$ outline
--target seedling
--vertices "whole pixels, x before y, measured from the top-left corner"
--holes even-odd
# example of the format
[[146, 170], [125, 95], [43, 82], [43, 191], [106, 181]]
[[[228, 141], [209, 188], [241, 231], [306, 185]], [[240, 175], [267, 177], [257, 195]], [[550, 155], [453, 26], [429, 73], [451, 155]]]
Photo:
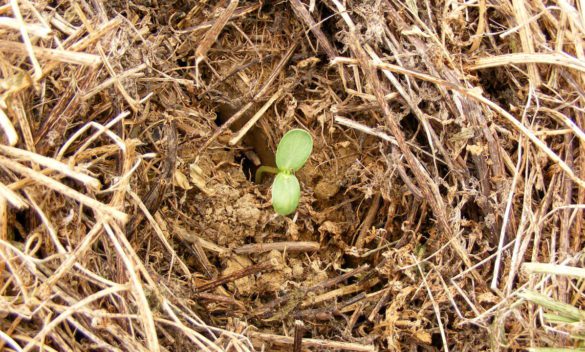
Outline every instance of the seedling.
[[277, 168], [266, 166], [261, 166], [257, 171], [255, 177], [257, 183], [260, 183], [263, 173], [267, 172], [277, 174], [272, 185], [272, 204], [274, 209], [278, 214], [286, 216], [294, 212], [298, 205], [300, 197], [300, 184], [294, 173], [300, 169], [306, 162], [312, 152], [313, 142], [311, 135], [304, 130], [298, 129], [294, 129], [287, 132], [278, 144], [276, 152], [276, 162]]

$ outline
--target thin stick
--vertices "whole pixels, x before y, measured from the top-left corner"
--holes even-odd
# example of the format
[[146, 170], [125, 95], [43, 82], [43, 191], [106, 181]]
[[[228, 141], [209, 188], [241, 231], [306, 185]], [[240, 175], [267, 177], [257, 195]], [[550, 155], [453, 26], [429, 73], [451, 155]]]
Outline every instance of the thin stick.
[[338, 297], [347, 295], [371, 288], [380, 282], [380, 279], [376, 277], [373, 278], [366, 281], [362, 280], [357, 283], [341, 287], [337, 289], [332, 290], [320, 295], [308, 298], [302, 303], [301, 308], [306, 308], [316, 304], [330, 300]]
[[[448, 344], [443, 324], [441, 320], [440, 308], [433, 296], [432, 291], [427, 281], [426, 276], [419, 264], [417, 264], [417, 268], [420, 274], [427, 292], [432, 304], [437, 320], [443, 344], [444, 351], [447, 352], [449, 351]], [[417, 261], [416, 257], [411, 254], [413, 261]]]
[[396, 146], [398, 146], [396, 139], [383, 132], [378, 130], [354, 121], [350, 119], [340, 116], [335, 116], [334, 118], [335, 122], [343, 126], [355, 129], [359, 131], [370, 135], [375, 136]]
[[239, 4], [239, 0], [231, 0], [228, 6], [221, 14], [205, 35], [198, 46], [195, 51], [196, 65], [205, 59], [209, 50], [214, 43], [225, 26], [228, 20], [229, 20]]
[[[335, 115], [334, 118], [335, 122], [343, 126], [351, 128], [370, 135], [378, 137], [396, 146], [399, 146], [395, 138], [375, 128], [370, 127], [342, 116]], [[423, 149], [419, 146], [411, 142], [407, 142], [407, 144], [415, 149], [420, 152], [428, 156], [433, 157], [433, 155]], [[437, 160], [446, 165], [446, 163], [443, 159], [437, 158]]]
[[303, 334], [305, 330], [305, 327], [302, 321], [298, 320], [297, 319], [294, 323], [294, 337], [293, 352], [301, 352], [302, 350], [302, 346]]
[[84, 102], [88, 100], [103, 90], [120, 81], [127, 78], [132, 77], [137, 77], [140, 72], [141, 71], [147, 68], [147, 64], [142, 64], [138, 66], [130, 69], [118, 75], [111, 77], [100, 84], [94, 87], [90, 90], [85, 93], [81, 98]]
[[244, 136], [256, 123], [266, 112], [274, 103], [277, 100], [283, 95], [285, 89], [280, 88], [254, 115], [237, 133], [234, 137], [229, 140], [229, 145], [233, 146], [239, 142]]
[[363, 249], [366, 243], [365, 241], [368, 234], [371, 229], [372, 224], [375, 218], [378, 213], [381, 197], [381, 193], [376, 193], [372, 201], [372, 203], [361, 225], [360, 226], [361, 228], [356, 240], [355, 241], [355, 247], [358, 249]]
[[0, 106], [0, 127], [4, 132], [7, 138], [8, 144], [11, 146], [15, 146], [18, 141], [18, 136], [16, 131], [12, 123], [6, 114]]
[[[24, 29], [28, 33], [37, 37], [43, 38], [47, 38], [51, 31], [50, 29], [46, 27], [41, 24], [33, 23], [34, 24], [28, 23], [24, 23]], [[0, 27], [4, 27], [13, 29], [20, 30], [21, 26], [20, 22], [13, 18], [7, 17], [0, 17]]]
[[[375, 346], [369, 345], [363, 345], [354, 343], [342, 342], [327, 340], [307, 338], [303, 339], [304, 347], [312, 347], [320, 350], [327, 349], [335, 350], [372, 352], [376, 351]], [[266, 341], [278, 344], [289, 345], [294, 345], [294, 338], [286, 336], [265, 333], [261, 333], [248, 330], [245, 334], [252, 338]]]
[[547, 263], [529, 262], [522, 264], [522, 271], [528, 274], [541, 273], [573, 277], [583, 279], [585, 279], [585, 269], [583, 268], [564, 265]]
[[518, 144], [518, 149], [517, 164], [508, 195], [507, 202], [503, 219], [503, 223], [501, 227], [496, 259], [494, 265], [492, 280], [490, 286], [493, 291], [497, 290], [499, 274], [500, 269], [506, 230], [512, 209], [513, 204], [513, 200], [516, 188], [517, 183], [520, 175], [520, 168], [522, 164], [522, 138], [520, 138]]
[[207, 283], [200, 286], [196, 287], [196, 293], [204, 292], [229, 282], [251, 275], [264, 271], [269, 270], [273, 268], [273, 264], [269, 262], [265, 262], [263, 263], [257, 264], [249, 266], [239, 271], [223, 277], [221, 277], [216, 280]]
[[198, 80], [199, 73], [198, 70], [198, 66], [207, 56], [208, 51], [215, 42], [228, 21], [236, 9], [239, 3], [239, 0], [231, 0], [228, 6], [219, 17], [207, 32], [195, 51], [195, 57], [196, 79]]
[[[4, 241], [8, 239], [8, 206], [7, 202], [5, 198], [0, 197], [0, 241]], [[0, 263], [0, 272], [3, 272], [5, 269], [5, 265], [4, 263]], [[0, 343], [0, 348], [2, 347]]]
[[[27, 32], [24, 20], [20, 11], [17, 0], [10, 0], [10, 3], [14, 16], [19, 23], [19, 27], [24, 44], [18, 43], [14, 43], [16, 47], [20, 48], [22, 54], [28, 54], [30, 60], [33, 66], [34, 72], [33, 80], [39, 80], [42, 75], [42, 70], [38, 61], [35, 55], [37, 54], [33, 48], [32, 44]], [[7, 53], [10, 49], [1, 48], [3, 47], [0, 44], [0, 50], [4, 49]], [[0, 41], [0, 43], [6, 41]]]
[[566, 54], [556, 53], [550, 53], [546, 54], [540, 53], [536, 54], [522, 53], [516, 53], [512, 54], [507, 54], [496, 56], [479, 58], [470, 66], [465, 67], [470, 70], [476, 70], [514, 64], [547, 64], [565, 67], [576, 70], [581, 72], [585, 72], [585, 63], [578, 59]]
[[18, 209], [23, 209], [28, 208], [28, 206], [25, 200], [18, 194], [8, 187], [2, 183], [0, 181], [0, 199], [8, 201], [10, 204]]
[[279, 251], [294, 252], [296, 253], [301, 252], [312, 252], [316, 251], [320, 249], [320, 245], [318, 242], [304, 241], [299, 242], [297, 241], [291, 241], [289, 242], [261, 243], [244, 245], [234, 250], [235, 254], [251, 254], [258, 253], [269, 252], [273, 250]]
[[[90, 66], [95, 66], [101, 63], [101, 59], [98, 55], [58, 49], [50, 49], [31, 45], [30, 49], [35, 57], [35, 61], [37, 56], [43, 59], [79, 65]], [[7, 52], [11, 52], [19, 54], [25, 54], [29, 52], [26, 45], [21, 43], [3, 40], [0, 40], [0, 50]], [[41, 69], [39, 65], [39, 70]]]
[[13, 349], [18, 352], [22, 352], [23, 351], [19, 344], [18, 343], [12, 339], [9, 335], [5, 334], [1, 329], [0, 332], [0, 338], [5, 342]]
[[478, 22], [475, 38], [473, 40], [472, 45], [469, 51], [472, 52], [476, 51], [480, 47], [486, 27], [486, 15], [485, 17], [487, 11], [486, 0], [479, 0], [478, 5], [479, 9]]
[[[196, 25], [196, 26], [189, 27], [182, 29], [173, 29], [173, 32], [177, 34], [184, 34], [196, 32], [204, 30], [211, 28], [216, 21], [214, 20], [208, 20], [210, 21], [205, 21]], [[236, 18], [243, 17], [261, 8], [262, 4], [260, 3], [250, 5], [241, 7], [236, 9], [230, 18], [231, 21]]]
[[327, 54], [328, 58], [332, 59], [337, 55], [337, 51], [327, 38], [328, 38], [321, 29], [320, 23], [316, 23], [308, 10], [306, 9], [304, 4], [299, 0], [291, 0], [290, 4], [295, 14], [302, 19], [309, 28], [309, 29], [314, 35], [319, 43]]
[[567, 126], [581, 141], [581, 142], [585, 144], [585, 132], [570, 118], [562, 113], [556, 110], [542, 106], [538, 109], [551, 115], [551, 116]]

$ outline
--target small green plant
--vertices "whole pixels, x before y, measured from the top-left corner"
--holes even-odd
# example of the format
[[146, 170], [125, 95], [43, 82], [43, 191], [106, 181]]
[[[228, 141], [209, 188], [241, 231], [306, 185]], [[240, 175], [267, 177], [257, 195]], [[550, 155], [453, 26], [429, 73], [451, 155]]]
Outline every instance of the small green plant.
[[294, 173], [300, 169], [306, 162], [312, 152], [313, 142], [311, 135], [304, 130], [298, 129], [294, 129], [287, 132], [283, 137], [277, 147], [276, 154], [276, 162], [277, 168], [266, 166], [261, 166], [257, 171], [255, 177], [257, 183], [260, 183], [263, 173], [267, 172], [276, 174], [272, 187], [272, 204], [275, 211], [281, 215], [288, 215], [294, 212], [298, 205], [300, 197], [300, 184]]

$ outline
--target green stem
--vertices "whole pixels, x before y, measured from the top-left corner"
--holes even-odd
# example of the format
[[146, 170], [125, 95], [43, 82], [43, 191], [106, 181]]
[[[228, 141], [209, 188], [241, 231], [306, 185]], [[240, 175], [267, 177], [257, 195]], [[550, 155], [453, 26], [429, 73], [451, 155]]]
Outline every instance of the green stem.
[[255, 174], [255, 181], [257, 184], [261, 183], [263, 173], [268, 172], [268, 173], [277, 174], [280, 172], [277, 168], [269, 166], [260, 166], [257, 170]]

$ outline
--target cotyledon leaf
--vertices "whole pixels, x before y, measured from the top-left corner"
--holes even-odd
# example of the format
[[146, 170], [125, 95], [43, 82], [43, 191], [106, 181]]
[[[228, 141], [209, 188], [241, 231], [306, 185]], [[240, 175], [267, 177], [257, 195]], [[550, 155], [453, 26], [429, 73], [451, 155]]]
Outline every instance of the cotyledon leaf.
[[272, 186], [272, 202], [274, 210], [279, 214], [285, 216], [294, 212], [298, 206], [300, 195], [300, 186], [296, 177], [292, 174], [280, 173], [276, 175], [276, 176]]
[[276, 152], [276, 164], [279, 170], [287, 172], [293, 171], [298, 171], [306, 162], [312, 152], [313, 142], [311, 135], [303, 129], [293, 129], [286, 133], [278, 144]]

